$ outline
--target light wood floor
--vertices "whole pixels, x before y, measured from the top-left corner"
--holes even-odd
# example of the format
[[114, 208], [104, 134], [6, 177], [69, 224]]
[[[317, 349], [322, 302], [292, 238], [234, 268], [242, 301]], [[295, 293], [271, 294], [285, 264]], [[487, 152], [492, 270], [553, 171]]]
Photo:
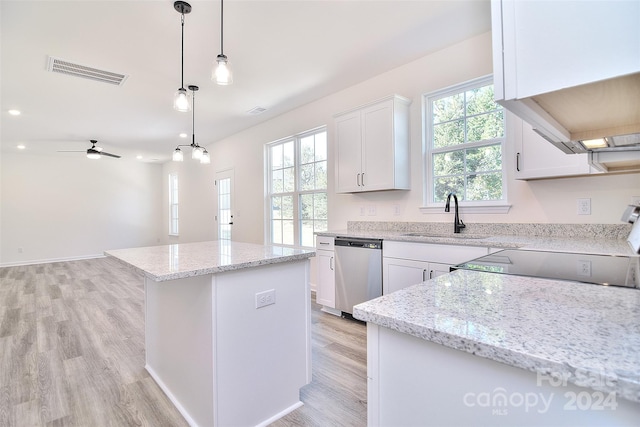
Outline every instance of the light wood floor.
[[[0, 426], [76, 426], [80, 427], [125, 426], [181, 427], [188, 425], [144, 369], [144, 343], [143, 282], [140, 276], [112, 261], [101, 258], [88, 260], [27, 266], [0, 268]], [[272, 425], [277, 427], [290, 426], [366, 426], [366, 333], [364, 325], [321, 312], [316, 304], [312, 303], [313, 382], [301, 390], [301, 400], [306, 404]]]

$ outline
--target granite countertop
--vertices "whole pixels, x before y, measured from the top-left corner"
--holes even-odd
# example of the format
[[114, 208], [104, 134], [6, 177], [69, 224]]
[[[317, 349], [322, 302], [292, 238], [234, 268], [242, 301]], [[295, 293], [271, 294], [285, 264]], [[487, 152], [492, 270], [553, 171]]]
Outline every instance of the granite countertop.
[[435, 232], [420, 232], [385, 230], [343, 230], [335, 231], [318, 232], [316, 235], [334, 237], [355, 237], [380, 239], [394, 241], [486, 247], [501, 249], [514, 249], [597, 254], [627, 256], [638, 256], [633, 251], [626, 240], [609, 236], [587, 237], [581, 237], [573, 235], [565, 236], [550, 236], [495, 234], [481, 234], [461, 233], [457, 235], [452, 232], [447, 233]]
[[619, 397], [640, 403], [640, 290], [462, 270], [457, 271], [395, 292], [355, 306], [353, 315], [358, 319], [483, 357], [527, 370], [565, 378], [572, 383], [605, 392], [615, 392]]
[[212, 274], [264, 265], [305, 259], [315, 256], [315, 251], [274, 245], [270, 246], [222, 240], [212, 241], [114, 250], [104, 251], [105, 255], [111, 257], [132, 267], [154, 281], [164, 281], [207, 274]]

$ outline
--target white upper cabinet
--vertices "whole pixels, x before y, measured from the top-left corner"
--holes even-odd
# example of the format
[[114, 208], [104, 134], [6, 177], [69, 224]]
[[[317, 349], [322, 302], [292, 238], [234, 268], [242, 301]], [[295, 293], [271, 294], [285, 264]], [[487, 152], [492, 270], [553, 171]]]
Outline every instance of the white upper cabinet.
[[410, 100], [395, 95], [335, 116], [336, 166], [336, 192], [341, 193], [401, 189], [406, 190], [410, 189], [410, 173], [409, 108]]
[[514, 159], [514, 175], [516, 179], [526, 180], [583, 175], [597, 173], [588, 163], [587, 153], [569, 155], [562, 152], [545, 140], [535, 132], [530, 124], [514, 116], [514, 146], [515, 150]]
[[640, 132], [640, 117], [638, 103], [640, 93], [640, 1], [574, 1], [492, 0], [492, 26], [495, 96], [497, 101], [528, 122], [547, 139], [569, 152], [577, 151], [561, 142]]

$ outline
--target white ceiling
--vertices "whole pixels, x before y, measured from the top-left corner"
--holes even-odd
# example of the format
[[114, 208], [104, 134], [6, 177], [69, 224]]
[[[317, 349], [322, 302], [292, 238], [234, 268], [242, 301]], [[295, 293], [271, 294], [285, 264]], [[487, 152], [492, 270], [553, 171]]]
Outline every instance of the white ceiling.
[[[148, 161], [166, 161], [177, 144], [186, 142], [177, 137], [182, 131], [191, 134], [191, 113], [180, 113], [172, 109], [173, 94], [180, 86], [180, 14], [173, 8], [173, 1], [160, 0], [140, 1], [59, 1], [1, 0], [1, 141], [3, 151], [15, 151], [18, 144], [26, 144], [26, 151], [60, 156], [82, 155], [78, 153], [57, 153], [58, 150], [83, 150], [89, 147], [88, 139], [97, 139], [104, 150], [130, 157], [141, 155]], [[211, 67], [220, 49], [220, 1], [189, 1], [193, 11], [185, 17], [185, 50], [184, 83], [201, 87], [196, 95], [195, 128], [197, 142], [204, 146], [288, 111], [490, 29], [489, 0], [436, 0], [388, 1], [327, 0], [313, 1], [226, 0], [224, 6], [224, 52], [234, 67], [234, 83], [230, 86], [218, 86], [210, 80]], [[84, 65], [129, 75], [123, 86], [117, 86], [45, 71], [48, 55]], [[246, 112], [257, 105], [267, 109], [261, 115], [251, 115]], [[23, 113], [15, 118], [6, 112], [16, 108]]]

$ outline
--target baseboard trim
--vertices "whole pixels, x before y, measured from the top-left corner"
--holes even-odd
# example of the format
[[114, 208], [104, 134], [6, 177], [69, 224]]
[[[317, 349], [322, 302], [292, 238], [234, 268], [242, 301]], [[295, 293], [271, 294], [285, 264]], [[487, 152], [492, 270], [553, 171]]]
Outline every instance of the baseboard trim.
[[149, 365], [145, 365], [145, 368], [150, 375], [165, 394], [184, 418], [191, 427], [199, 427], [197, 423], [191, 417], [184, 407], [180, 403], [151, 367]]
[[0, 267], [10, 267], [30, 265], [45, 264], [58, 262], [62, 262], [83, 260], [100, 258], [104, 258], [106, 256], [102, 254], [95, 254], [93, 255], [71, 257], [55, 258], [49, 259], [33, 260], [16, 262], [0, 263]]
[[265, 427], [271, 424], [281, 418], [292, 412], [305, 404], [301, 401], [299, 401], [294, 404], [279, 413], [264, 421], [258, 424], [256, 427]]

